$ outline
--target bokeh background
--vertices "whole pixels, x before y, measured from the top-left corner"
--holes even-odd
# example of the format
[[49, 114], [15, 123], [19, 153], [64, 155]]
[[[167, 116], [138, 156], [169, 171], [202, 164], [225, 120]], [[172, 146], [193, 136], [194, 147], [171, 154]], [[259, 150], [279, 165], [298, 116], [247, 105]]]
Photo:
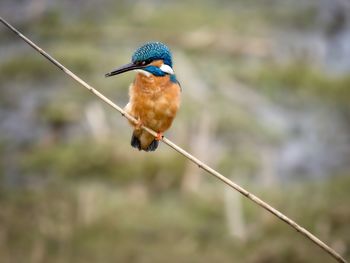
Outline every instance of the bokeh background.
[[[346, 0], [244, 0], [196, 1], [40, 0], [25, 1], [1, 0], [0, 14], [70, 69], [122, 107], [128, 101], [128, 87], [135, 73], [130, 73], [107, 79], [103, 75], [114, 68], [128, 62], [134, 49], [146, 41], [157, 40], [167, 43], [173, 52], [176, 73], [183, 87], [181, 109], [171, 129], [166, 135], [172, 140], [235, 181], [273, 205], [308, 229], [349, 259], [350, 251], [350, 2]], [[329, 256], [289, 227], [200, 170], [164, 144], [154, 153], [139, 152], [129, 146], [131, 130], [125, 119], [50, 64], [0, 24], [0, 262], [250, 262], [334, 262]]]

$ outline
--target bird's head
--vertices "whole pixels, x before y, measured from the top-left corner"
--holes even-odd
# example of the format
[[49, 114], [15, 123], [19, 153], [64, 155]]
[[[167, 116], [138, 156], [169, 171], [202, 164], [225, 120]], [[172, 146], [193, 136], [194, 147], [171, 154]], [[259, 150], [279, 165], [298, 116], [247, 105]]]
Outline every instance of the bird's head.
[[145, 75], [164, 76], [167, 74], [171, 75], [175, 74], [172, 68], [172, 56], [170, 51], [168, 47], [164, 44], [160, 42], [148, 42], [137, 49], [132, 56], [131, 63], [127, 64], [116, 69], [104, 75], [107, 77], [133, 70], [137, 70]]

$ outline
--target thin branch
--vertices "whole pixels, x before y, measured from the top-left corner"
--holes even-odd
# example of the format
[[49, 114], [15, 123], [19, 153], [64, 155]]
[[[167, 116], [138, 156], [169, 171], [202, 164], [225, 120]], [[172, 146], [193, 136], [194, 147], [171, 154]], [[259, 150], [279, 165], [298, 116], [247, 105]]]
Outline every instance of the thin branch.
[[[181, 154], [194, 163], [199, 167], [220, 180], [252, 201], [256, 204], [268, 211], [289, 225], [295, 230], [310, 240], [329, 254], [339, 262], [348, 263], [343, 257], [330, 247], [307, 230], [299, 225], [288, 217], [259, 198], [246, 190], [226, 177], [204, 163], [168, 139], [163, 136], [162, 141], [176, 151]], [[113, 108], [120, 112], [122, 116], [126, 118], [130, 121], [136, 124], [137, 120], [126, 112], [120, 107], [84, 81], [56, 60], [21, 33], [1, 17], [0, 16], [0, 21], [8, 28], [32, 47], [52, 63], [64, 72], [91, 92]], [[144, 126], [140, 127], [156, 137], [157, 133], [149, 128]]]

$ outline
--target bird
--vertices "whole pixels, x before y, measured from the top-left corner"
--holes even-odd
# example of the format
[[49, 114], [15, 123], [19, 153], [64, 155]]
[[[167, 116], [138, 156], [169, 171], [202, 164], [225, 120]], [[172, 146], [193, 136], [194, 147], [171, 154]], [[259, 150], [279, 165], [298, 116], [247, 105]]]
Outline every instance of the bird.
[[[136, 75], [134, 80], [129, 87], [129, 101], [124, 109], [128, 114], [134, 117], [137, 121], [136, 123], [129, 121], [133, 128], [131, 142], [131, 146], [141, 151], [142, 150], [147, 152], [154, 151], [158, 148], [159, 142], [163, 137], [163, 133], [170, 128], [179, 108], [180, 104], [181, 85], [177, 79], [173, 67], [172, 54], [168, 46], [161, 42], [148, 42], [136, 49], [131, 58], [131, 62], [112, 71], [104, 75], [108, 77], [131, 71], [136, 71]], [[157, 132], [157, 136], [155, 137], [140, 127], [145, 126]]]

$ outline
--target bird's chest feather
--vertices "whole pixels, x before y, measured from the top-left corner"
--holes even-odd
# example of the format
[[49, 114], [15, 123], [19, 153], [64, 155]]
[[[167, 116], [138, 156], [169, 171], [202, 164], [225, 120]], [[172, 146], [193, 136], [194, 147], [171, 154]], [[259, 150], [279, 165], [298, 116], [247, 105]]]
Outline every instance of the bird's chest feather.
[[157, 130], [163, 130], [169, 128], [174, 117], [175, 117], [180, 101], [179, 99], [180, 91], [179, 87], [174, 83], [170, 81], [169, 76], [161, 77], [148, 78], [139, 74], [130, 88], [130, 113], [141, 120], [143, 124]]

